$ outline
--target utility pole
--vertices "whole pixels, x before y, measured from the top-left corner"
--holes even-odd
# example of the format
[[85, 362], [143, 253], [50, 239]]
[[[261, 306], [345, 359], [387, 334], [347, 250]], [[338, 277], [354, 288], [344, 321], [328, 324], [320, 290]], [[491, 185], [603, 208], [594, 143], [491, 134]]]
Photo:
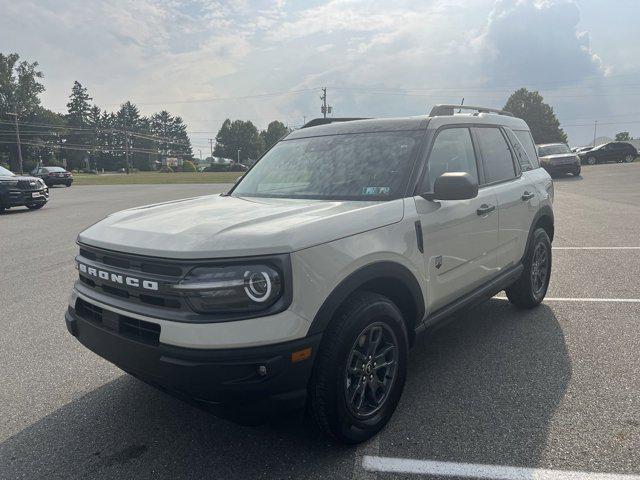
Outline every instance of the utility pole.
[[240, 163], [240, 155], [241, 149], [237, 149], [237, 163]]
[[129, 147], [130, 149], [129, 140], [129, 134], [128, 130], [125, 130], [125, 148], [126, 168], [126, 173], [129, 174], [130, 172], [130, 154]]
[[597, 130], [597, 120], [595, 120], [594, 123], [594, 131], [593, 146], [595, 147], [596, 138]]
[[210, 149], [211, 155], [210, 155], [213, 159], [213, 141], [215, 140], [210, 138], [209, 141], [210, 145]]
[[320, 98], [322, 101], [321, 113], [323, 114], [323, 118], [326, 118], [328, 113], [332, 113], [332, 107], [327, 105], [327, 89], [328, 88], [324, 87], [322, 88], [323, 94]]
[[14, 113], [8, 113], [8, 115], [13, 116], [15, 124], [16, 132], [17, 147], [18, 155], [18, 163], [19, 173], [23, 175], [23, 162], [21, 148], [21, 144], [19, 131], [18, 118], [17, 109]]

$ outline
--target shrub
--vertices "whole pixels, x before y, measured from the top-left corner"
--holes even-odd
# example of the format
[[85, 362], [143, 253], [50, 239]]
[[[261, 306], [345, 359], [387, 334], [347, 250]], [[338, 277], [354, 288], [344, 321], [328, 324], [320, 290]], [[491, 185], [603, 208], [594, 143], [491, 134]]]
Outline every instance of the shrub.
[[196, 172], [196, 168], [194, 164], [191, 162], [187, 160], [186, 159], [183, 163], [181, 171], [184, 172]]
[[162, 173], [173, 173], [174, 171], [172, 167], [168, 166], [163, 166], [160, 171]]
[[214, 163], [204, 169], [205, 172], [216, 172], [229, 171], [229, 166], [226, 164]]
[[243, 165], [238, 163], [235, 163], [229, 167], [229, 171], [235, 172], [239, 172], [246, 171], [247, 169], [247, 167]]

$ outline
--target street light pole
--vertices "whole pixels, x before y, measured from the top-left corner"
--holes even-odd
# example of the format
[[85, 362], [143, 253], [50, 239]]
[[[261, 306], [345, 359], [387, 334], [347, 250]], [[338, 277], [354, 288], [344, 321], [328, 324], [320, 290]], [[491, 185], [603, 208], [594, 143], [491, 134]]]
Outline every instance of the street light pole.
[[16, 132], [17, 145], [18, 157], [18, 161], [19, 173], [23, 175], [23, 162], [21, 148], [21, 144], [19, 131], [18, 118], [17, 110], [15, 113], [8, 113], [9, 116], [13, 116], [15, 124]]
[[240, 163], [240, 153], [241, 149], [238, 149], [237, 152], [237, 163]]
[[593, 146], [595, 147], [597, 128], [597, 120], [595, 120], [594, 123], [594, 133]]

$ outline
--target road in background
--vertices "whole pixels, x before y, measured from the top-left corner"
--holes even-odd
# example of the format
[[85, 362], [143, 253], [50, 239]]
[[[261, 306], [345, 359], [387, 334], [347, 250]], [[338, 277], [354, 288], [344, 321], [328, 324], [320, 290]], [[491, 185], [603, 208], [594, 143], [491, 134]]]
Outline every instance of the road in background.
[[608, 249], [612, 247], [640, 247], [640, 164], [584, 166], [582, 177], [556, 179], [554, 265], [548, 297], [573, 300], [550, 300], [533, 311], [518, 311], [504, 300], [495, 299], [459, 317], [429, 338], [421, 338], [412, 352], [407, 384], [397, 412], [386, 429], [374, 440], [358, 448], [332, 445], [309, 430], [298, 417], [258, 427], [242, 427], [216, 418], [161, 393], [132, 378], [85, 349], [65, 331], [63, 314], [76, 273], [73, 267], [76, 232], [113, 211], [142, 204], [225, 190], [221, 185], [98, 186], [53, 189], [51, 203], [38, 212], [11, 212], [0, 216], [0, 289], [2, 300], [0, 323], [0, 478], [197, 478], [405, 478], [400, 474], [365, 472], [361, 467], [363, 455], [552, 469], [640, 474], [640, 303], [596, 301], [603, 298], [640, 299], [640, 249]]

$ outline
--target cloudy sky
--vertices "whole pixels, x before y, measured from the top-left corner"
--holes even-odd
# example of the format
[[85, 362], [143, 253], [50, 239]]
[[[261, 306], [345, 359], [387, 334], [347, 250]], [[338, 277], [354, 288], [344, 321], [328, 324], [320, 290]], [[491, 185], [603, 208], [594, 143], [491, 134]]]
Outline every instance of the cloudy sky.
[[404, 0], [392, 1], [328, 0], [291, 1], [283, 0], [231, 1], [120, 0], [0, 0], [0, 52], [18, 52], [24, 59], [38, 61], [45, 76], [44, 106], [63, 112], [74, 79], [86, 86], [97, 105], [114, 111], [125, 99], [135, 102], [146, 115], [165, 108], [186, 119], [194, 145], [206, 152], [208, 141], [227, 117], [253, 120], [260, 129], [274, 118], [294, 126], [319, 115], [320, 88], [326, 85], [335, 116], [388, 116], [425, 114], [434, 103], [453, 103], [465, 97], [465, 103], [501, 107], [511, 91], [522, 86], [539, 90], [555, 110], [573, 145], [588, 143], [593, 137], [593, 120], [598, 119], [598, 137], [624, 130], [640, 137], [640, 0]]

